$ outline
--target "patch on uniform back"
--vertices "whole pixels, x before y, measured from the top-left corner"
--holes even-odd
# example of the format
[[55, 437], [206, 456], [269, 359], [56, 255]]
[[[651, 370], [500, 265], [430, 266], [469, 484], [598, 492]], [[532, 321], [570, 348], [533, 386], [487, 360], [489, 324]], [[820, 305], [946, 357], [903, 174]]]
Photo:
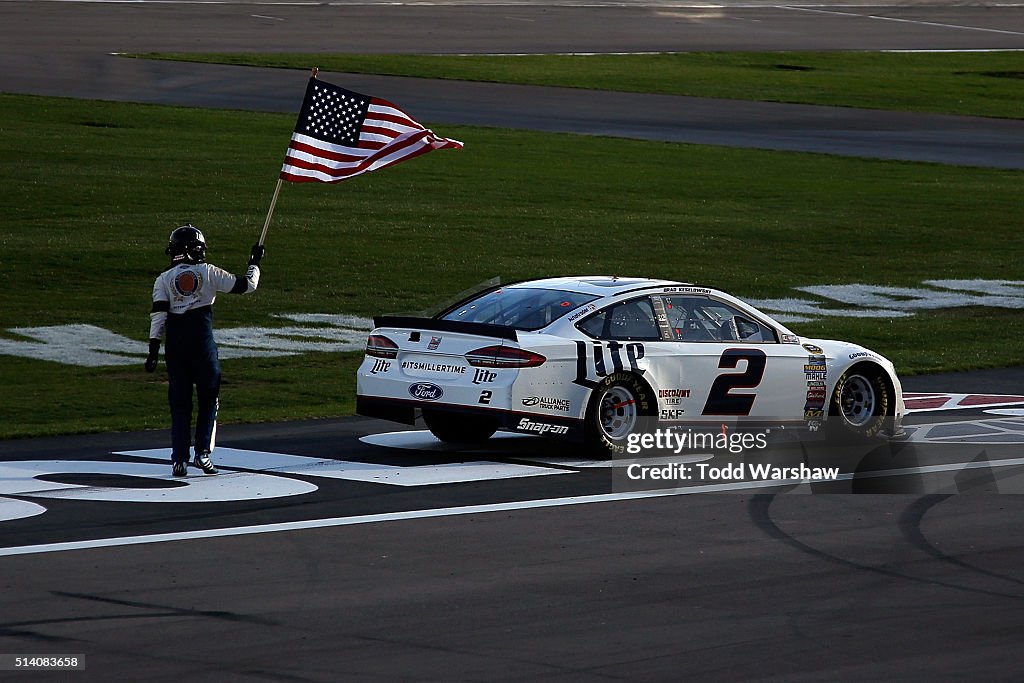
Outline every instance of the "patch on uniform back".
[[174, 281], [174, 287], [178, 294], [184, 297], [194, 296], [202, 289], [202, 278], [199, 273], [191, 270], [185, 270], [175, 276]]

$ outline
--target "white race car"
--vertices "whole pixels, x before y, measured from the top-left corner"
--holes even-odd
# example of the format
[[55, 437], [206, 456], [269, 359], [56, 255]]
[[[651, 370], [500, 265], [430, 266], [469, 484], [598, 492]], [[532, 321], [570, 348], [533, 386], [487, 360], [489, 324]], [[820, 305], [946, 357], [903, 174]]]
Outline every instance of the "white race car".
[[631, 435], [654, 424], [665, 427], [745, 422], [799, 426], [815, 431], [823, 425], [861, 438], [896, 433], [904, 413], [901, 384], [890, 361], [865, 348], [846, 342], [802, 338], [755, 308], [721, 291], [665, 280], [594, 276], [533, 280], [486, 289], [430, 318], [378, 317], [367, 342], [365, 358], [358, 371], [357, 413], [413, 425], [419, 410], [430, 432], [445, 442], [480, 442], [500, 430], [579, 440], [609, 456], [623, 452]]

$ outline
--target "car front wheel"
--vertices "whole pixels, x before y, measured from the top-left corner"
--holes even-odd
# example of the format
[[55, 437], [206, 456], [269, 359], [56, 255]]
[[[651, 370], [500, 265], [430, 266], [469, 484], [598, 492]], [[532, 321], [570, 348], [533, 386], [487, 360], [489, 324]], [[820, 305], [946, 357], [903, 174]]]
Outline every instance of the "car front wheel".
[[885, 425], [887, 417], [893, 415], [893, 400], [892, 393], [881, 370], [868, 367], [856, 367], [846, 372], [838, 381], [832, 395], [829, 411], [829, 420], [837, 433], [862, 438], [870, 438], [879, 433]]

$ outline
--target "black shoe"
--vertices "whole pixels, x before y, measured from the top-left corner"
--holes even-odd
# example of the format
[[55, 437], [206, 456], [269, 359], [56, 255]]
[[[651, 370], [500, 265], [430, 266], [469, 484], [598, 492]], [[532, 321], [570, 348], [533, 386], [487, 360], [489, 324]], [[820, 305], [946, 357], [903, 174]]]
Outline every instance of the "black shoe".
[[217, 474], [218, 471], [209, 456], [209, 452], [204, 451], [196, 454], [192, 464], [201, 469], [206, 474]]
[[172, 466], [172, 476], [177, 477], [183, 477], [187, 476], [187, 462], [174, 462]]

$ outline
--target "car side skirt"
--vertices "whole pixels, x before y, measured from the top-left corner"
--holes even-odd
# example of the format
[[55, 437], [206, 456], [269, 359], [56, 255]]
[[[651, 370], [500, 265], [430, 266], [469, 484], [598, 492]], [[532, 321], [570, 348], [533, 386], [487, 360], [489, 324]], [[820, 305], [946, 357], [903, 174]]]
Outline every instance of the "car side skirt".
[[493, 409], [485, 409], [452, 404], [413, 402], [402, 399], [385, 398], [357, 395], [356, 402], [356, 411], [359, 415], [413, 425], [421, 408], [433, 409], [453, 414], [487, 418], [496, 421], [500, 430], [513, 432], [562, 438], [574, 441], [582, 441], [584, 436], [584, 421], [579, 419], [522, 412]]

